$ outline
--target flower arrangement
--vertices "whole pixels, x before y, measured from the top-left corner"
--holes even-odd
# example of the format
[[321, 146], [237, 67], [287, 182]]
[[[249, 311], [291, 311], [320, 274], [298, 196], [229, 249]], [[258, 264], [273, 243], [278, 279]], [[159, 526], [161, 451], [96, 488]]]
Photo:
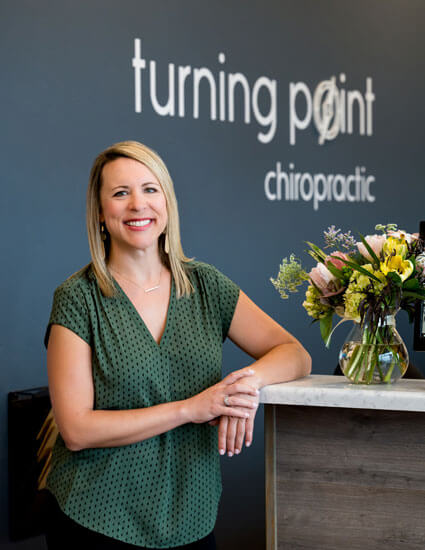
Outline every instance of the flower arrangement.
[[[276, 279], [269, 279], [284, 299], [289, 297], [288, 292], [297, 292], [297, 287], [309, 280], [304, 307], [315, 323], [319, 321], [322, 339], [328, 347], [334, 329], [343, 321], [352, 320], [361, 327], [361, 340], [344, 351], [340, 360], [344, 373], [357, 382], [371, 383], [375, 381], [389, 382], [395, 365], [401, 370], [407, 368], [407, 362], [397, 355], [400, 351], [395, 345], [392, 319], [401, 308], [408, 312], [410, 322], [414, 319], [416, 300], [425, 300], [425, 243], [415, 235], [398, 229], [394, 223], [375, 227], [381, 234], [361, 236], [357, 242], [349, 231], [345, 233], [331, 225], [324, 233], [325, 249], [332, 249], [327, 253], [313, 243], [308, 242], [308, 252], [316, 262], [316, 266], [308, 273], [303, 269], [299, 260], [292, 254], [289, 259], [283, 259]], [[380, 372], [379, 360], [392, 364], [390, 375]], [[342, 319], [332, 330], [334, 313]]]

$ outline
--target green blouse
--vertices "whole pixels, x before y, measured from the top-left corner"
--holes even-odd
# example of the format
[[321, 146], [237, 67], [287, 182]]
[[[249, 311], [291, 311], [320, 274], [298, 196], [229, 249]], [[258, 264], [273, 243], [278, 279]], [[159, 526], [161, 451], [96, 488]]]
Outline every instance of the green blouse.
[[[77, 272], [56, 289], [45, 340], [47, 346], [51, 324], [59, 324], [73, 331], [91, 346], [95, 396], [94, 409], [111, 410], [135, 409], [185, 399], [218, 382], [222, 377], [222, 345], [227, 335], [239, 295], [239, 287], [213, 266], [202, 262], [192, 261], [186, 265], [195, 291], [190, 297], [176, 298], [175, 284], [173, 280], [165, 330], [158, 345], [132, 303], [117, 283], [118, 297], [107, 298], [102, 295], [90, 265]], [[213, 531], [222, 488], [217, 436], [217, 428], [204, 424], [188, 423], [165, 433], [137, 443], [116, 447], [90, 448], [74, 452], [67, 449], [60, 434], [53, 448], [51, 469], [47, 481], [47, 487], [55, 496], [63, 512], [83, 526], [124, 542], [146, 547], [167, 548], [192, 543]]]

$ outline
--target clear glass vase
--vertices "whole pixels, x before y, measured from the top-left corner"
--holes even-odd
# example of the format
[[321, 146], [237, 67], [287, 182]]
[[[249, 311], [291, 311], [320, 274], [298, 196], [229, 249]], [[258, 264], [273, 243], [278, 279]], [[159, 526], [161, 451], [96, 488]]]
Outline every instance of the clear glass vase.
[[395, 326], [395, 315], [388, 315], [383, 322], [374, 327], [367, 324], [361, 325], [356, 322], [348, 335], [341, 349], [339, 356], [339, 363], [344, 374], [353, 384], [372, 384], [391, 383], [395, 382], [405, 374], [409, 361], [407, 349]]

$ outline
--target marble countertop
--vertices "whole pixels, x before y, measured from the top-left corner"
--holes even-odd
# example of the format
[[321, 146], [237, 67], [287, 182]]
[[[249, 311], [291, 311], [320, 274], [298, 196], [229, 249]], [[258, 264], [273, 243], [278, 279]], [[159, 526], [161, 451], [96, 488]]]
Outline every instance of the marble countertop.
[[391, 385], [353, 385], [344, 376], [321, 375], [311, 375], [301, 379], [263, 387], [260, 392], [260, 402], [266, 404], [300, 405], [311, 406], [388, 410], [425, 412], [425, 380], [407, 379], [402, 379]]

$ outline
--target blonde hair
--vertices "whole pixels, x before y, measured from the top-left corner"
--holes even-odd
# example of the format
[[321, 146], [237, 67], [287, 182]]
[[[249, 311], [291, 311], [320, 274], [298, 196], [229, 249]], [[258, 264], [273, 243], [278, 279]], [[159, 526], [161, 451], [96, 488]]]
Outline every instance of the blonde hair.
[[157, 153], [141, 143], [134, 141], [124, 141], [113, 145], [98, 155], [92, 166], [87, 192], [87, 209], [86, 218], [89, 244], [92, 260], [92, 268], [102, 292], [105, 296], [111, 297], [116, 295], [117, 291], [112, 277], [107, 267], [106, 262], [108, 258], [110, 243], [108, 233], [105, 241], [102, 241], [99, 218], [101, 208], [100, 199], [100, 191], [102, 183], [102, 170], [107, 163], [121, 157], [133, 159], [142, 163], [153, 173], [158, 180], [165, 195], [168, 218], [166, 229], [166, 235], [168, 236], [169, 250], [168, 254], [164, 250], [165, 234], [161, 234], [159, 238], [159, 250], [161, 261], [171, 272], [175, 282], [177, 298], [190, 295], [194, 290], [186, 272], [185, 263], [192, 260], [184, 255], [180, 239], [179, 219], [177, 202], [171, 177], [164, 163]]

